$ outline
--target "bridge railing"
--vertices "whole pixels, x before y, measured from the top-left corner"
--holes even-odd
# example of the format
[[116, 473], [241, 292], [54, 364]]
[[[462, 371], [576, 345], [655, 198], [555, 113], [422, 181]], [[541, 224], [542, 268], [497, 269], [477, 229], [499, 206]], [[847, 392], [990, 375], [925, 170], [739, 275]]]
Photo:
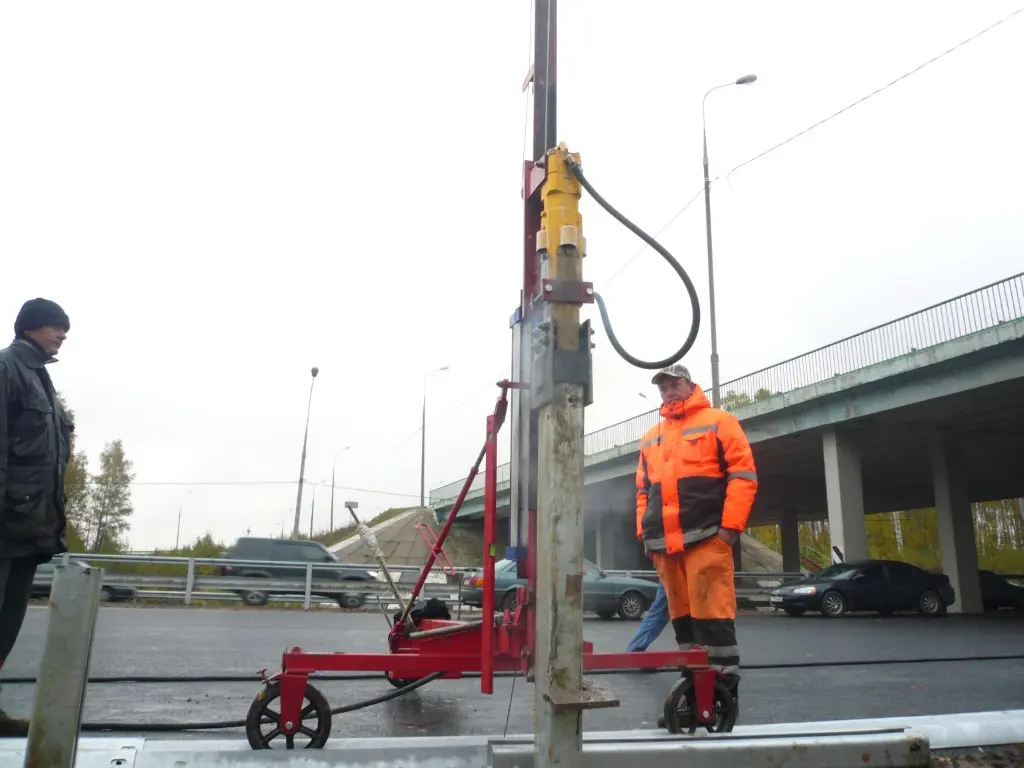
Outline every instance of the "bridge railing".
[[[928, 307], [782, 362], [721, 384], [723, 406], [730, 409], [819, 382], [1003, 324], [1024, 318], [1024, 272]], [[657, 423], [658, 410], [654, 409], [585, 435], [584, 455], [593, 455], [615, 447], [639, 441], [647, 430]], [[460, 492], [464, 480], [460, 480], [430, 491], [430, 504], [435, 508], [450, 505]], [[498, 467], [498, 485], [510, 481], [510, 463]], [[474, 480], [471, 491], [483, 491], [483, 474]]]
[[1024, 272], [869, 329], [774, 365], [722, 384], [722, 400], [739, 405], [807, 386], [1000, 325], [1024, 317]]

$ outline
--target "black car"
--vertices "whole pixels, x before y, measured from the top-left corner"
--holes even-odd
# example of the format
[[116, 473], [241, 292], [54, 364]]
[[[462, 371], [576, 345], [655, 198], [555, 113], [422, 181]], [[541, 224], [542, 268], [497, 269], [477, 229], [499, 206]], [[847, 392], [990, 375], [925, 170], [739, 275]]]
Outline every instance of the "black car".
[[[245, 537], [238, 540], [232, 550], [221, 554], [222, 559], [287, 563], [338, 563], [338, 559], [319, 542], [265, 538]], [[358, 591], [357, 583], [376, 582], [376, 571], [356, 566], [312, 568], [312, 583], [341, 582], [337, 590], [314, 590], [313, 594], [335, 600], [343, 608], [351, 609], [363, 606], [366, 595]], [[274, 588], [274, 594], [305, 594], [305, 572], [303, 568], [269, 565], [226, 565], [220, 567], [221, 576], [234, 578], [245, 577], [296, 581], [295, 588]], [[238, 592], [247, 605], [265, 605], [269, 599], [269, 593], [256, 589]]]
[[1024, 588], [1014, 584], [990, 570], [979, 570], [979, 574], [981, 593], [984, 610], [989, 611], [998, 610], [1002, 608], [1012, 608], [1018, 611], [1024, 611]]
[[954, 601], [955, 593], [947, 575], [930, 573], [916, 566], [901, 562], [886, 560], [863, 560], [836, 564], [801, 580], [773, 590], [768, 598], [771, 606], [785, 610], [790, 616], [798, 616], [808, 611], [817, 611], [829, 617], [839, 617], [851, 611], [875, 611], [884, 614], [913, 610], [928, 616], [943, 614]]
[[[54, 574], [55, 563], [51, 561], [38, 566], [30, 592], [30, 598], [46, 598], [50, 596]], [[135, 595], [135, 589], [128, 586], [109, 583], [105, 580], [101, 588], [100, 598], [103, 602], [126, 601], [134, 599]], [[86, 563], [79, 561], [70, 561], [83, 568], [91, 567]]]

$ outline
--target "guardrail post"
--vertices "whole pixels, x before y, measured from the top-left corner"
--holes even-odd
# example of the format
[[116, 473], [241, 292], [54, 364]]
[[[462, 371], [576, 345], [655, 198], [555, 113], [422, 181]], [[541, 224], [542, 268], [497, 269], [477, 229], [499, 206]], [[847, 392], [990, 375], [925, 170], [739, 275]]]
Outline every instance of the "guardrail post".
[[186, 605], [190, 605], [195, 579], [195, 558], [189, 558], [188, 562], [184, 602]]
[[25, 768], [71, 768], [74, 763], [87, 682], [90, 655], [103, 580], [103, 570], [71, 564], [56, 564], [50, 596], [48, 628], [37, 682], [24, 763]]
[[307, 563], [306, 568], [305, 583], [304, 606], [304, 610], [306, 611], [310, 610], [311, 602], [311, 590], [313, 566], [312, 563]]

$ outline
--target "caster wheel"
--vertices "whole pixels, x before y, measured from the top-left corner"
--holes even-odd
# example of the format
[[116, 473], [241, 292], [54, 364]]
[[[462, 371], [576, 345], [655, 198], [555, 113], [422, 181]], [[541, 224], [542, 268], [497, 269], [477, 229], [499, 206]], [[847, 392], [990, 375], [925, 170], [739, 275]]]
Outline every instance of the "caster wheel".
[[701, 723], [698, 719], [695, 709], [695, 691], [692, 679], [685, 677], [675, 683], [669, 693], [664, 706], [664, 716], [665, 726], [671, 734], [685, 733], [694, 734], [699, 726], [710, 732], [731, 732], [738, 716], [736, 704], [729, 690], [720, 679], [715, 679], [713, 698], [713, 711], [709, 722]]
[[332, 714], [324, 695], [311, 685], [306, 685], [302, 705], [299, 728], [295, 734], [287, 735], [282, 732], [279, 700], [280, 696], [280, 686], [276, 681], [267, 685], [257, 696], [251, 705], [246, 720], [246, 735], [251, 747], [255, 749], [295, 749], [298, 740], [302, 749], [322, 749], [330, 736]]
[[417, 679], [407, 679], [394, 677], [391, 672], [385, 672], [384, 675], [387, 680], [394, 688], [399, 689], [403, 688], [417, 681]]

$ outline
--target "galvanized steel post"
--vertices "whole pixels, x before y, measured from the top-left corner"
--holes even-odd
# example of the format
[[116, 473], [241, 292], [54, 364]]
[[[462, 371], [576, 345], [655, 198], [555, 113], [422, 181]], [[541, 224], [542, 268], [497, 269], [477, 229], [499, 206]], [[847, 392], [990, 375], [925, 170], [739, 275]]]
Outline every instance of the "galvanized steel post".
[[195, 558], [189, 558], [187, 568], [184, 602], [185, 605], [190, 605], [195, 581], [195, 569], [196, 567]]
[[103, 579], [103, 570], [65, 562], [56, 566], [50, 595], [47, 633], [37, 682], [24, 763], [25, 768], [71, 768], [74, 764], [88, 675], [89, 662]]

